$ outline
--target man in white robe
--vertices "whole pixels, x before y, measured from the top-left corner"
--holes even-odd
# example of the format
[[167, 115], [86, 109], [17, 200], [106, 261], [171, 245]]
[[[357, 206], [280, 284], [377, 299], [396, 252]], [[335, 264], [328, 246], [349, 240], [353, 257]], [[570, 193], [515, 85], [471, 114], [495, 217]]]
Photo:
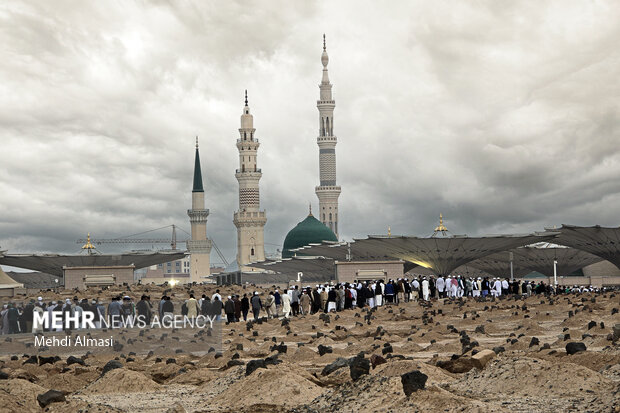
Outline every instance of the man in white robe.
[[445, 285], [445, 281], [443, 277], [441, 276], [440, 275], [437, 279], [436, 284], [436, 288], [438, 293], [438, 297], [441, 298], [445, 297], [444, 293]]
[[500, 279], [498, 277], [495, 281], [493, 289], [493, 291], [492, 291], [495, 297], [497, 297], [501, 296], [502, 290], [502, 283]]
[[423, 297], [425, 301], [428, 301], [429, 299], [429, 292], [430, 294], [429, 287], [429, 281], [428, 281], [425, 276], [422, 282], [422, 287]]

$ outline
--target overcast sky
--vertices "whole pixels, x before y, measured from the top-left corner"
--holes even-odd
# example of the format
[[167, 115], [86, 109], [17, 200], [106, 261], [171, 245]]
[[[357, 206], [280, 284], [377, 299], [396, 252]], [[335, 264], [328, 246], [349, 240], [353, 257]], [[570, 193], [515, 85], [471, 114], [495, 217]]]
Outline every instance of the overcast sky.
[[[78, 252], [76, 241], [90, 232], [94, 238], [113, 238], [174, 224], [188, 231], [195, 135], [199, 135], [207, 208], [211, 209], [207, 231], [231, 261], [236, 253], [236, 231], [231, 218], [238, 205], [238, 186], [233, 173], [238, 166], [237, 137], [246, 88], [260, 144], [258, 166], [262, 168], [261, 205], [268, 212], [265, 239], [268, 254], [280, 248], [287, 231], [307, 215], [309, 201], [318, 206], [314, 188], [318, 183], [318, 87], [321, 77], [322, 33], [326, 33], [333, 89], [338, 182], [342, 187], [339, 230], [341, 239], [386, 233], [429, 236], [441, 211], [452, 233], [473, 235], [533, 231], [560, 224], [620, 226], [620, 1], [477, 1], [473, 2], [403, 1], [256, 2], [238, 1], [54, 1], [2, 1], [0, 10], [0, 249], [12, 252]], [[103, 252], [119, 251], [112, 246], [101, 246]]]

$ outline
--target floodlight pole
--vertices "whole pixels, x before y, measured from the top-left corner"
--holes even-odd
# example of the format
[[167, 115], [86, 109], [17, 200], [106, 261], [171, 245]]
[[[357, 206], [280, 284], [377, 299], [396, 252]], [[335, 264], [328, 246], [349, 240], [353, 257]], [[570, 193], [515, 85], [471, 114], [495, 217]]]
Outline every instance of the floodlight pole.
[[514, 274], [513, 263], [514, 255], [513, 257], [513, 252], [509, 252], [510, 266], [510, 275], [511, 281], [514, 281]]

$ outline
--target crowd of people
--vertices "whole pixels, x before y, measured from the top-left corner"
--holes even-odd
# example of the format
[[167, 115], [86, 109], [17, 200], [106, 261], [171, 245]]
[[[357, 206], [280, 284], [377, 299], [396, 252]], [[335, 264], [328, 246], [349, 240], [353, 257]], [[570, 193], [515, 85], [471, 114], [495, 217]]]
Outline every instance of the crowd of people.
[[[530, 296], [536, 294], [579, 293], [599, 290], [593, 287], [567, 286], [554, 287], [543, 282], [525, 281], [485, 277], [457, 277], [427, 276], [384, 281], [356, 281], [352, 283], [327, 284], [301, 287], [296, 285], [282, 291], [275, 289], [263, 295], [257, 291], [241, 295], [230, 295], [223, 299], [219, 289], [209, 297], [205, 293], [197, 300], [192, 293], [180, 306], [180, 314], [192, 318], [202, 315], [218, 321], [225, 315], [227, 324], [247, 320], [250, 314], [256, 321], [262, 316], [270, 318], [338, 311], [355, 308], [397, 305], [402, 302], [447, 298], [454, 299], [461, 297], [479, 298], [512, 295]], [[51, 317], [54, 312], [60, 321], [68, 315], [73, 316], [85, 311], [94, 313], [93, 321], [96, 329], [110, 324], [110, 318], [120, 325], [131, 325], [132, 319], [139, 315], [149, 325], [155, 314], [161, 319], [175, 315], [175, 305], [170, 296], [163, 295], [157, 304], [153, 304], [149, 295], [142, 295], [137, 303], [129, 296], [115, 296], [106, 306], [99, 300], [80, 299], [76, 296], [72, 300], [44, 302], [42, 298], [17, 305], [13, 302], [4, 304], [0, 312], [0, 331], [2, 335], [29, 332], [43, 332], [43, 327], [33, 328], [34, 314], [48, 312]], [[55, 330], [62, 331], [62, 327]]]

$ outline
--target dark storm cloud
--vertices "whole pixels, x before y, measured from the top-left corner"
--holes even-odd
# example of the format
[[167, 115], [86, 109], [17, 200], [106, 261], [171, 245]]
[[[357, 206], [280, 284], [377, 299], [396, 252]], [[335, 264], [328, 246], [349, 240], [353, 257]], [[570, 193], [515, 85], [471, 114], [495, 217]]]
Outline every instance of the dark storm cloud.
[[388, 6], [373, 2], [156, 2], [4, 2], [0, 7], [0, 41], [3, 64], [0, 69], [0, 136], [2, 159], [0, 166], [0, 247], [14, 251], [76, 252], [79, 247], [74, 241], [90, 231], [97, 238], [117, 237], [174, 224], [189, 231], [186, 212], [190, 204], [194, 135], [199, 135], [209, 217], [208, 232], [230, 260], [235, 254], [236, 235], [231, 216], [237, 207], [237, 183], [233, 175], [239, 159], [235, 145], [244, 89], [248, 89], [260, 146], [261, 202], [268, 215], [265, 237], [268, 253], [280, 246], [287, 231], [306, 216], [309, 201], [317, 205], [314, 187], [318, 182], [317, 109], [322, 32], [328, 35], [330, 78], [334, 86], [338, 181], [342, 185], [340, 227], [344, 239], [380, 233], [430, 235], [441, 211], [450, 230], [459, 234], [527, 232], [560, 223], [619, 225], [615, 212], [620, 206], [620, 140], [619, 27], [620, 7], [614, 2], [390, 2]]

